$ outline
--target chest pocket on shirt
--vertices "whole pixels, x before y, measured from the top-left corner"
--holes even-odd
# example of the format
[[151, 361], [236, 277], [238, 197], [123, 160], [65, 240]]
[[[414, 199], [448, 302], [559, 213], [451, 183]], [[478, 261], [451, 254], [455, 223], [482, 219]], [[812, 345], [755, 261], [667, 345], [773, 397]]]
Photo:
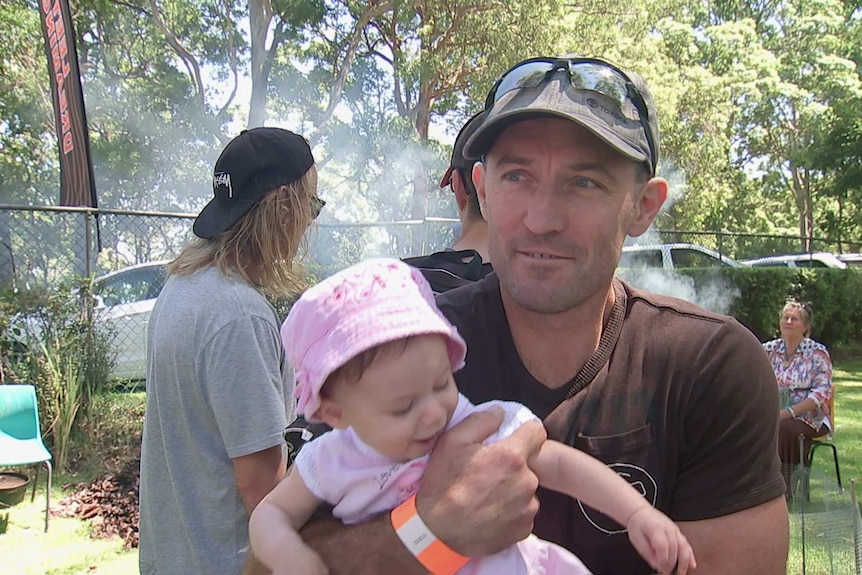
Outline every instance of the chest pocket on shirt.
[[[657, 479], [650, 471], [650, 462], [654, 460], [652, 426], [648, 423], [641, 427], [621, 434], [597, 436], [588, 436], [578, 432], [572, 444], [582, 451], [604, 462], [654, 506], [656, 505], [658, 496], [658, 486]], [[588, 522], [599, 531], [608, 534], [621, 533], [625, 530], [618, 524], [604, 515], [578, 502], [581, 511]]]

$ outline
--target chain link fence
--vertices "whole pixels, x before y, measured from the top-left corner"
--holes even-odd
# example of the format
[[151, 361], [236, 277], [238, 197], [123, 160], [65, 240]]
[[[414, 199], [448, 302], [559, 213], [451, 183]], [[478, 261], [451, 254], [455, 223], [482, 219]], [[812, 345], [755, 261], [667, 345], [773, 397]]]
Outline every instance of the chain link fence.
[[[191, 230], [194, 214], [187, 214], [80, 208], [12, 206], [0, 205], [0, 286], [18, 288], [48, 286], [72, 277], [97, 276], [134, 265], [174, 258], [193, 236]], [[305, 260], [309, 268], [319, 276], [369, 257], [386, 256], [402, 258], [417, 254], [414, 246], [420, 246], [419, 253], [429, 253], [453, 245], [460, 223], [454, 218], [440, 217], [390, 222], [351, 223], [320, 221], [310, 230]], [[661, 243], [692, 243], [712, 248], [721, 254], [737, 260], [760, 256], [823, 251], [837, 253], [860, 251], [862, 242], [742, 232], [676, 230], [655, 230], [636, 241], [640, 244]]]
[[[121, 210], [56, 207], [0, 206], [0, 290], [27, 290], [56, 287], [77, 277], [98, 277], [95, 288], [100, 321], [111, 332], [117, 353], [115, 377], [125, 379], [142, 379], [145, 370], [146, 328], [150, 310], [163, 283], [165, 262], [175, 257], [192, 238], [193, 214], [125, 211]], [[304, 258], [305, 268], [317, 278], [325, 277], [346, 266], [370, 257], [405, 257], [442, 250], [454, 244], [460, 225], [457, 219], [444, 217], [388, 222], [352, 223], [326, 221], [325, 216], [309, 231]], [[734, 259], [757, 256], [800, 252], [803, 245], [813, 251], [847, 251], [860, 246], [814, 238], [713, 231], [658, 230], [638, 239], [639, 243], [688, 243], [704, 245]]]
[[856, 494], [856, 481], [851, 481], [849, 486], [840, 487], [834, 477], [817, 468], [813, 469], [800, 466], [788, 499], [790, 542], [787, 567], [787, 575], [862, 575], [862, 516]]
[[[0, 286], [22, 289], [48, 286], [76, 277], [98, 276], [135, 265], [173, 259], [193, 237], [191, 229], [195, 214], [184, 214], [79, 208], [0, 206]], [[314, 273], [332, 271], [370, 257], [407, 257], [415, 254], [412, 246], [421, 246], [420, 253], [442, 250], [453, 243], [459, 224], [457, 219], [441, 217], [390, 222], [356, 223], [319, 222], [310, 230], [304, 260]]]
[[702, 245], [713, 249], [725, 256], [738, 260], [776, 255], [827, 252], [838, 254], [859, 252], [862, 247], [862, 241], [856, 240], [852, 241], [815, 237], [802, 237], [789, 235], [738, 232], [678, 230], [658, 230], [638, 239], [638, 243], [686, 243]]

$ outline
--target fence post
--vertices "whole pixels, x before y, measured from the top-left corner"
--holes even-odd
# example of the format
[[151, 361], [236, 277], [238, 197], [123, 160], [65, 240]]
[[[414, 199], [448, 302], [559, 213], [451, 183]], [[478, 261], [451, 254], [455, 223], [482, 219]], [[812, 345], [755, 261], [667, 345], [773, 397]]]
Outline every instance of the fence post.
[[718, 251], [721, 256], [724, 256], [723, 243], [723, 234], [722, 230], [717, 231], [718, 241]]
[[85, 274], [87, 278], [90, 278], [92, 274], [92, 263], [91, 259], [92, 255], [92, 249], [91, 245], [92, 241], [92, 227], [91, 222], [92, 212], [84, 212], [85, 226]]
[[860, 511], [856, 491], [856, 480], [854, 477], [850, 482], [851, 510], [853, 514], [853, 533], [854, 553], [855, 571], [856, 575], [862, 575], [862, 517], [860, 517]]

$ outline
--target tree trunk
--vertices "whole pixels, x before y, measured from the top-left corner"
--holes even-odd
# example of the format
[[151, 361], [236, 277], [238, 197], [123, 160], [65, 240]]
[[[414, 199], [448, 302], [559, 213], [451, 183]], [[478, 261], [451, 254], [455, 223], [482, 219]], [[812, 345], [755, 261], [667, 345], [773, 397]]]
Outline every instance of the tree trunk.
[[430, 120], [431, 99], [429, 90], [423, 87], [416, 106], [415, 127], [419, 140], [420, 149], [414, 169], [412, 202], [411, 203], [411, 219], [423, 221], [417, 230], [412, 236], [411, 250], [413, 254], [421, 254], [425, 252], [425, 219], [427, 215], [427, 210], [429, 190], [429, 179], [425, 162], [425, 151], [428, 141], [428, 135]]
[[798, 218], [800, 238], [800, 249], [804, 252], [811, 252], [811, 224], [813, 220], [811, 214], [811, 205], [810, 196], [807, 183], [807, 175], [804, 171], [796, 167], [791, 164], [790, 169], [792, 176], [791, 183], [798, 214]]
[[248, 128], [263, 126], [266, 120], [266, 101], [268, 78], [266, 72], [265, 63], [267, 54], [266, 47], [266, 40], [272, 20], [272, 8], [269, 0], [249, 0], [249, 19], [251, 46], [251, 74], [252, 86], [249, 111]]

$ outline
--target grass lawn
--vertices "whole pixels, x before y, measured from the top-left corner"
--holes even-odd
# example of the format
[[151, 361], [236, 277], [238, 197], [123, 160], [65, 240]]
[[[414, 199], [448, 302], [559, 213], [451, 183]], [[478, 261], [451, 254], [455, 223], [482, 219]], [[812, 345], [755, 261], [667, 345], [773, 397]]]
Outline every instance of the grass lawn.
[[[835, 436], [834, 441], [838, 449], [842, 478], [845, 488], [849, 487], [851, 479], [856, 478], [862, 480], [862, 360], [852, 360], [837, 363], [834, 368], [833, 379], [835, 386], [835, 415]], [[831, 474], [831, 457], [827, 457], [824, 448], [819, 448], [815, 457], [814, 466]]]
[[[125, 575], [138, 572], [136, 549], [124, 552], [121, 540], [94, 540], [89, 537], [90, 528], [87, 521], [51, 516], [49, 532], [43, 534], [44, 502], [44, 473], [41, 473], [35, 501], [30, 503], [29, 498], [8, 511], [9, 523], [6, 534], [0, 534], [0, 572], [18, 575]], [[852, 551], [849, 555], [852, 533], [844, 528], [847, 519], [839, 515], [839, 527], [834, 526], [836, 514], [818, 513], [833, 508], [836, 498], [825, 485], [835, 478], [831, 453], [822, 447], [817, 453], [812, 474], [811, 497], [806, 509], [815, 513], [808, 517], [806, 549], [806, 575], [854, 573]], [[835, 392], [835, 442], [838, 448], [842, 479], [845, 489], [849, 489], [851, 478], [862, 478], [862, 360], [847, 360], [836, 363], [834, 372]], [[114, 419], [121, 410], [141, 408], [143, 393], [113, 394], [109, 405], [101, 405], [99, 413], [107, 413], [106, 420]], [[802, 573], [801, 526], [800, 516], [795, 514], [791, 516], [792, 542], [788, 573]], [[101, 470], [91, 470], [79, 476], [56, 475], [52, 492], [52, 506], [64, 496], [61, 485], [84, 481], [96, 475]], [[846, 501], [846, 493], [836, 497]]]
[[[119, 538], [108, 540], [95, 540], [89, 537], [90, 529], [89, 522], [77, 519], [50, 516], [48, 533], [44, 533], [45, 471], [40, 472], [40, 483], [34, 502], [30, 503], [29, 491], [23, 503], [0, 513], [0, 517], [8, 512], [8, 526], [5, 534], [0, 534], [0, 573], [20, 575], [70, 575], [87, 574], [110, 575], [128, 575], [138, 572], [137, 550], [123, 551], [123, 543]], [[51, 501], [52, 508], [64, 496], [62, 485], [72, 482], [79, 482], [83, 478], [67, 475], [55, 475]]]
[[[852, 510], [849, 497], [851, 479], [862, 478], [862, 359], [836, 362], [833, 375], [835, 387], [834, 442], [837, 447], [844, 492], [838, 492], [832, 455], [828, 448], [819, 448], [816, 453], [811, 472], [810, 502], [795, 496], [791, 505], [791, 543], [787, 574], [824, 575], [855, 574], [853, 547]], [[802, 543], [804, 526], [805, 538], [804, 555]], [[862, 495], [862, 486], [858, 487], [857, 494]], [[805, 514], [800, 513], [804, 504]]]
[[[0, 573], [12, 575], [75, 575], [79, 574], [124, 575], [138, 573], [137, 548], [126, 552], [120, 539], [91, 539], [90, 521], [50, 516], [48, 533], [44, 533], [45, 481], [46, 473], [44, 468], [40, 471], [35, 500], [31, 504], [29, 493], [22, 503], [10, 509], [0, 511], [0, 519], [8, 514], [8, 525], [5, 533], [0, 532]], [[129, 443], [134, 441], [141, 428], [145, 393], [111, 393], [95, 397], [93, 407], [94, 413], [98, 413], [90, 433], [99, 437], [90, 441], [87, 452], [98, 455], [89, 457], [77, 474], [54, 474], [50, 508], [57, 509], [57, 503], [69, 493], [63, 492], [63, 486], [74, 483], [87, 483], [107, 470], [100, 462], [120, 459], [130, 452]], [[32, 476], [32, 469], [21, 470]]]

